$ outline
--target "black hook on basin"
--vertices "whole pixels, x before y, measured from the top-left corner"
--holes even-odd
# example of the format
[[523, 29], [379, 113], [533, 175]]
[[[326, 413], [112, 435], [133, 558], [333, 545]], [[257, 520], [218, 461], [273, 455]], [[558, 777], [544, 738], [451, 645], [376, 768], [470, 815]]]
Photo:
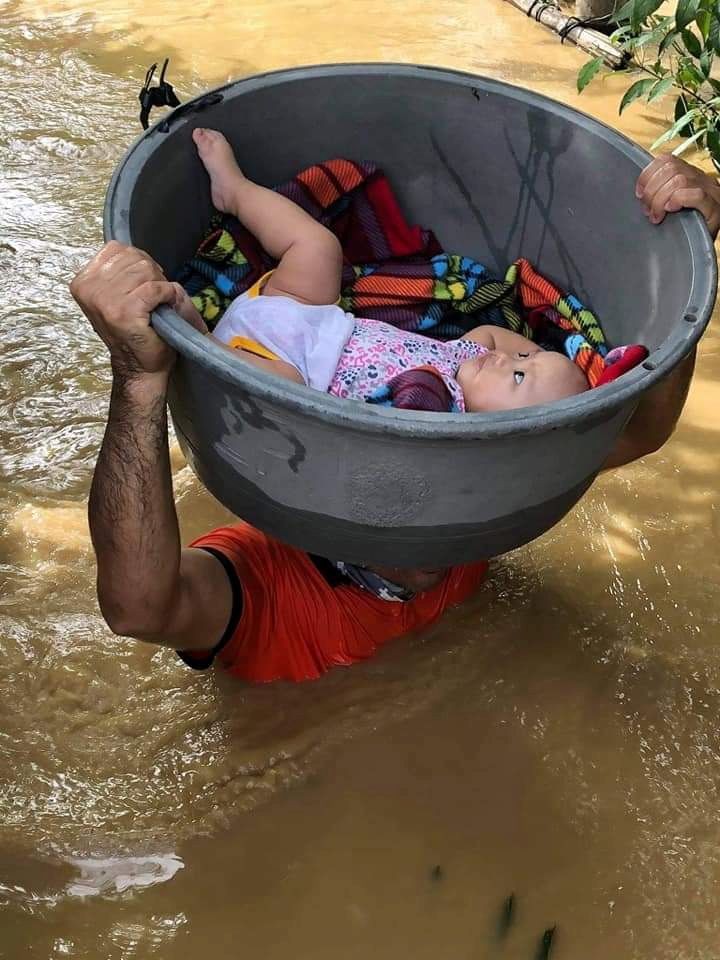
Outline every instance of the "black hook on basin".
[[165, 79], [166, 70], [170, 59], [166, 57], [161, 70], [158, 85], [150, 87], [158, 63], [153, 63], [147, 71], [143, 86], [138, 96], [141, 106], [139, 119], [144, 130], [148, 129], [150, 112], [155, 107], [176, 107], [180, 105], [180, 101], [175, 93], [173, 86]]

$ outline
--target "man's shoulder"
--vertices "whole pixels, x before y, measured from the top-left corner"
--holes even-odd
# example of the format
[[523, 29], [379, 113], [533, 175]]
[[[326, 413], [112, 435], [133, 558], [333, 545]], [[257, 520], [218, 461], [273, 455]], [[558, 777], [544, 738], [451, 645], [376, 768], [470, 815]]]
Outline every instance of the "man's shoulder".
[[272, 542], [273, 538], [243, 520], [217, 527], [198, 537], [188, 545], [192, 547], [201, 546], [210, 541], [224, 540], [231, 544], [239, 544], [248, 543], [259, 544]]
[[221, 551], [237, 566], [287, 566], [304, 565], [311, 562], [306, 553], [279, 540], [244, 521], [238, 522], [216, 528], [192, 541], [189, 546], [195, 548], [201, 548]]

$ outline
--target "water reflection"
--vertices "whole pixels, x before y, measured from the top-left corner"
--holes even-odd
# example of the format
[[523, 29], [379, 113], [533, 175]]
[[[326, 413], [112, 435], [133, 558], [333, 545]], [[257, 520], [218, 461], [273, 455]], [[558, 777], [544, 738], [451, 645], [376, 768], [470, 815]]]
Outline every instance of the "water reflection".
[[87, 858], [73, 859], [68, 862], [77, 869], [79, 875], [66, 887], [67, 896], [83, 898], [104, 895], [122, 894], [129, 890], [147, 887], [170, 880], [184, 865], [183, 861], [173, 854], [139, 857]]

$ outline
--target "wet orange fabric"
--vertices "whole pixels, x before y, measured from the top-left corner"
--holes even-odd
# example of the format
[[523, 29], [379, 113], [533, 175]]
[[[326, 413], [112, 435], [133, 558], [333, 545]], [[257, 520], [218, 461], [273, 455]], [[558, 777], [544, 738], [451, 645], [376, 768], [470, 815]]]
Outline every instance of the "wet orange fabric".
[[385, 601], [353, 585], [331, 586], [306, 553], [281, 543], [244, 523], [218, 529], [196, 540], [192, 545], [210, 547], [223, 553], [236, 570], [243, 591], [243, 612], [233, 635], [217, 655], [217, 660], [231, 673], [250, 681], [265, 682], [280, 679], [297, 681], [317, 678], [333, 666], [346, 665], [370, 657], [387, 641], [435, 621], [448, 607], [470, 597], [484, 579], [487, 569], [485, 562], [452, 569], [439, 586], [405, 603]]

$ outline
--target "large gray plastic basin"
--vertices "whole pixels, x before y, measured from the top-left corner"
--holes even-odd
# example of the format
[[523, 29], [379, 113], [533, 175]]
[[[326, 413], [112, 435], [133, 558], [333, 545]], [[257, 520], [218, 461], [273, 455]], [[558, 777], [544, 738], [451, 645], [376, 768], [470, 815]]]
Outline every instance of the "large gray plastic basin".
[[649, 225], [634, 197], [634, 182], [649, 155], [605, 125], [547, 98], [490, 79], [428, 67], [355, 64], [294, 69], [247, 78], [184, 105], [141, 137], [122, 160], [108, 189], [104, 235], [145, 248], [171, 275], [195, 250], [212, 212], [207, 179], [190, 140], [194, 126], [212, 126], [226, 133], [249, 177], [273, 186], [314, 162], [337, 156], [374, 160], [387, 172], [409, 218], [435, 230], [445, 249], [474, 257], [499, 271], [520, 255], [595, 310], [611, 343], [643, 342], [651, 351], [649, 361], [612, 385], [551, 405], [491, 414], [438, 415], [389, 410], [337, 399], [266, 375], [224, 353], [164, 307], [153, 316], [154, 328], [179, 352], [169, 399], [177, 437], [191, 465], [208, 489], [234, 513], [285, 541], [324, 556], [374, 564], [428, 567], [494, 556], [532, 540], [557, 522], [580, 498], [601, 467], [643, 392], [668, 374], [700, 338], [715, 300], [716, 272], [712, 242], [700, 217], [695, 212], [672, 216], [659, 228]]

